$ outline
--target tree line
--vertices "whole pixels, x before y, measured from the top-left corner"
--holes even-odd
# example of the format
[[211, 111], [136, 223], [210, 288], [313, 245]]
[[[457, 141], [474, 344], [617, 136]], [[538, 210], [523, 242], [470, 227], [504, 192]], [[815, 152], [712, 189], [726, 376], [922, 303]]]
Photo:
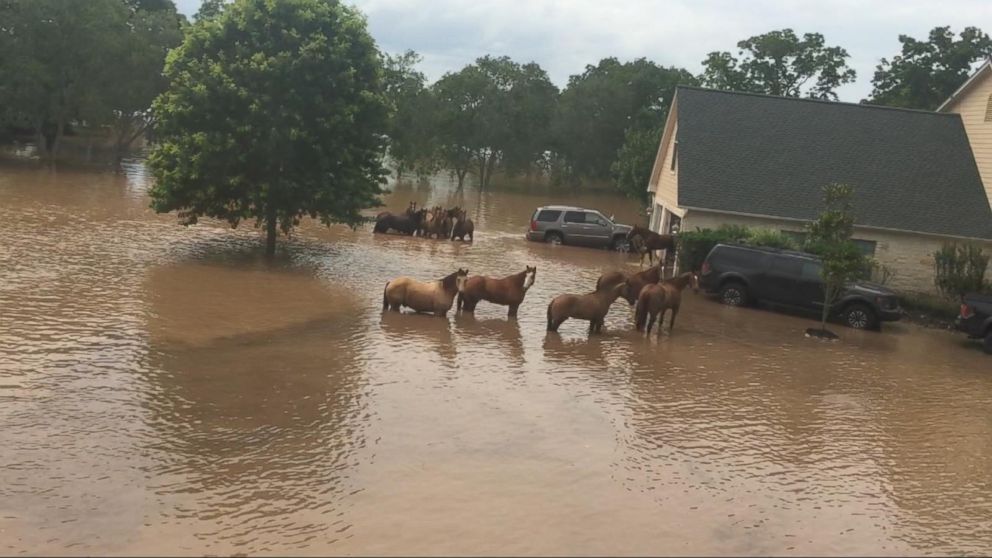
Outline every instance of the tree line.
[[[607, 57], [572, 76], [560, 90], [537, 63], [487, 55], [430, 83], [416, 67], [421, 58], [412, 51], [397, 55], [383, 54], [368, 34], [363, 14], [331, 0], [206, 0], [191, 23], [168, 0], [0, 0], [0, 130], [31, 133], [43, 157], [55, 161], [65, 135], [74, 128], [109, 129], [118, 159], [140, 135], [154, 140], [149, 164], [158, 181], [151, 195], [156, 211], [178, 211], [183, 223], [194, 223], [199, 216], [222, 218], [234, 225], [249, 218], [266, 227], [272, 250], [277, 227], [287, 233], [304, 215], [330, 222], [357, 223], [360, 209], [375, 205], [389, 160], [398, 174], [450, 171], [462, 186], [470, 174], [485, 189], [496, 172], [572, 184], [612, 181], [620, 191], [641, 201], [676, 86], [684, 84], [769, 94], [837, 100], [837, 88], [856, 79], [846, 49], [828, 43], [821, 34], [776, 30], [739, 41], [736, 51], [709, 52], [700, 74], [641, 58], [629, 62]], [[876, 66], [870, 103], [932, 110], [965, 81], [975, 63], [992, 54], [992, 40], [974, 26], [955, 34], [949, 27], [936, 27], [924, 41], [900, 35], [901, 52]]]

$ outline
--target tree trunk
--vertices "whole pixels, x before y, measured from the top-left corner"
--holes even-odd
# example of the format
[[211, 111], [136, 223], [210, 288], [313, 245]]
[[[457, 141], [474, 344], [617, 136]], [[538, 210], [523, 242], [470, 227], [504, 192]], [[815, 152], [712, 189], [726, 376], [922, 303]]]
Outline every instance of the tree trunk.
[[486, 184], [486, 180], [487, 158], [483, 155], [479, 160], [479, 164], [480, 168], [479, 173], [479, 183], [480, 189], [485, 189]]
[[48, 146], [47, 139], [43, 130], [44, 122], [38, 122], [35, 127], [36, 137], [36, 148], [39, 156], [42, 160], [46, 160], [48, 156]]
[[266, 256], [271, 257], [275, 254], [277, 230], [277, 218], [274, 206], [270, 204], [267, 208], [266, 225]]
[[55, 136], [49, 152], [49, 164], [54, 167], [56, 159], [58, 155], [59, 147], [64, 134], [65, 118], [60, 116], [58, 120]]
[[467, 169], [456, 169], [456, 173], [458, 181], [458, 190], [462, 190], [464, 185], [464, 180], [467, 173]]
[[821, 330], [826, 332], [826, 324], [832, 302], [831, 289], [829, 284], [825, 284], [824, 293], [825, 297], [821, 314]]
[[490, 182], [492, 174], [493, 174], [497, 158], [495, 154], [491, 154], [487, 163], [486, 181], [485, 185], [487, 188]]

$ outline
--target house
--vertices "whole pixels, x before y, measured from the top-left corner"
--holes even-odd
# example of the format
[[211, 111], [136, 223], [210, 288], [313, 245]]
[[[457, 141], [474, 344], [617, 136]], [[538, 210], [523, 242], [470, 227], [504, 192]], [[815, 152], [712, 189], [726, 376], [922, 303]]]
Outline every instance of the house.
[[992, 59], [985, 62], [973, 75], [938, 108], [938, 112], [953, 113], [960, 115], [990, 203], [992, 205]]
[[714, 228], [726, 223], [800, 233], [822, 210], [822, 186], [834, 182], [849, 184], [855, 188], [855, 239], [863, 250], [895, 273], [889, 284], [904, 291], [930, 292], [934, 290], [933, 254], [946, 241], [977, 241], [992, 252], [992, 213], [960, 115], [846, 103], [723, 91], [681, 86], [677, 89], [663, 132], [648, 188], [652, 198], [650, 228], [660, 232]]

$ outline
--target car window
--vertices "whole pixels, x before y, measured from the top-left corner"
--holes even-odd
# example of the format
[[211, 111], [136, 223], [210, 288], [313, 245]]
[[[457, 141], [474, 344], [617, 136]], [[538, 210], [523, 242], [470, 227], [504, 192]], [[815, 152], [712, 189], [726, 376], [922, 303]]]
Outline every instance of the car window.
[[586, 223], [585, 213], [580, 211], [565, 211], [564, 222], [569, 223]]
[[803, 262], [797, 259], [783, 256], [777, 256], [772, 259], [771, 269], [773, 272], [793, 276], [799, 276], [801, 272]]
[[536, 220], [540, 222], [553, 222], [557, 221], [560, 216], [562, 212], [555, 210], [543, 210], [539, 212]]
[[586, 223], [604, 226], [608, 225], [608, 221], [600, 213], [590, 212], [585, 214]]
[[822, 266], [820, 262], [810, 261], [802, 262], [801, 276], [805, 279], [822, 279]]

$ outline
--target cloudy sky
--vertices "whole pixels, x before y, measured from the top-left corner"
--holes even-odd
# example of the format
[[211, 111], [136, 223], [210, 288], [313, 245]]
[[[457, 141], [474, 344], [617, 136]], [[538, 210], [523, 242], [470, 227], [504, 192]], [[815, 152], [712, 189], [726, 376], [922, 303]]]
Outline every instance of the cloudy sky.
[[[851, 56], [849, 63], [858, 73], [857, 82], [839, 89], [840, 100], [857, 101], [869, 94], [872, 73], [880, 58], [899, 53], [898, 34], [906, 34], [922, 39], [936, 25], [950, 25], [955, 32], [967, 26], [979, 26], [992, 33], [992, 1], [988, 0], [490, 0], [359, 0], [353, 1], [368, 17], [370, 30], [382, 49], [393, 53], [412, 48], [425, 58], [420, 68], [433, 80], [485, 54], [507, 55], [520, 62], [535, 61], [545, 68], [554, 82], [562, 87], [571, 74], [580, 73], [586, 65], [611, 55], [623, 60], [645, 57], [664, 65], [680, 66], [698, 74], [705, 54], [718, 49], [736, 53], [736, 41], [770, 30], [790, 27], [798, 33], [821, 32], [829, 45], [844, 46]], [[181, 12], [193, 15], [201, 0], [176, 0]]]

